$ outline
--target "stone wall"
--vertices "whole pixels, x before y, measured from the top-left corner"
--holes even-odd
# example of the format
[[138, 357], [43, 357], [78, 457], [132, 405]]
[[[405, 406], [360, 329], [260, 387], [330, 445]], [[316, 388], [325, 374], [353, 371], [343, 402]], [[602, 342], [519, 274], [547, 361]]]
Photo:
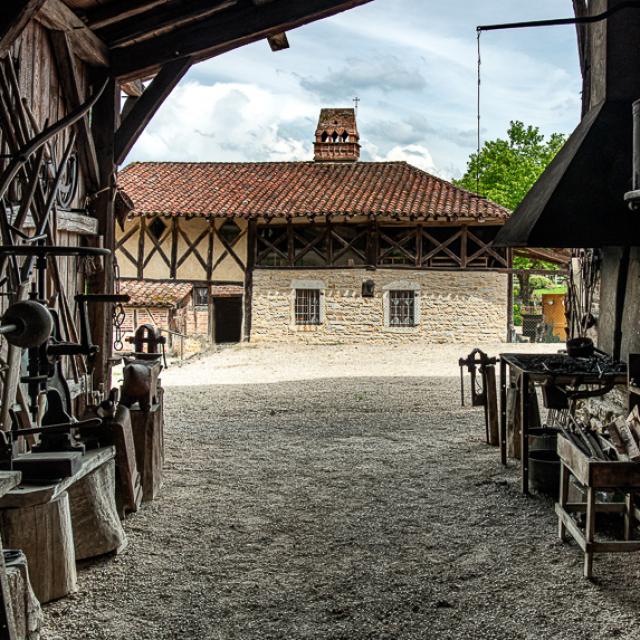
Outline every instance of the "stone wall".
[[[437, 271], [414, 271], [394, 269], [378, 269], [374, 271], [357, 269], [288, 270], [256, 269], [253, 274], [252, 320], [251, 342], [265, 342], [292, 341], [313, 343], [356, 342], [374, 341], [383, 342], [410, 342], [417, 339], [435, 343], [481, 343], [505, 341], [507, 331], [507, 274], [491, 272]], [[417, 326], [399, 328], [384, 326], [384, 295], [389, 288], [416, 289], [419, 302], [419, 321]], [[323, 322], [317, 326], [296, 326], [294, 322], [295, 287], [306, 288], [305, 283], [322, 286], [321, 302]], [[373, 279], [375, 290], [373, 298], [362, 298], [362, 282]]]

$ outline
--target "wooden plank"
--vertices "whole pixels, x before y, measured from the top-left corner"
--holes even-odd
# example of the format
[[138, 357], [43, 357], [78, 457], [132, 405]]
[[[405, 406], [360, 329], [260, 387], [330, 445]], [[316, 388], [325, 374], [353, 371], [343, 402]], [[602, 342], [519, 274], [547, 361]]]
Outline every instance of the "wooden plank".
[[175, 61], [165, 65], [151, 83], [137, 100], [117, 130], [115, 138], [115, 160], [118, 165], [122, 163], [144, 129], [163, 102], [191, 66], [191, 60], [187, 58]]
[[[61, 31], [52, 31], [50, 35], [55, 58], [58, 68], [60, 84], [65, 100], [67, 109], [72, 110], [82, 103], [83, 97], [81, 90], [79, 72], [71, 46], [68, 34]], [[91, 191], [97, 190], [99, 183], [99, 173], [95, 146], [87, 115], [79, 120], [75, 125], [78, 137], [78, 153], [82, 170], [88, 186]]]
[[0, 5], [0, 57], [3, 57], [9, 50], [14, 43], [20, 36], [30, 21], [44, 4], [45, 0], [4, 0]]
[[122, 78], [140, 78], [167, 62], [190, 57], [202, 60], [268, 37], [366, 3], [371, 0], [307, 0], [303, 2], [296, 0], [281, 0], [258, 7], [244, 4], [154, 38], [113, 50], [112, 55], [112, 65], [115, 75]]
[[79, 17], [61, 0], [48, 0], [37, 13], [36, 19], [49, 29], [63, 31], [69, 34], [71, 44], [75, 54], [82, 60], [93, 66], [100, 67], [109, 67], [109, 53], [106, 44], [91, 31]]

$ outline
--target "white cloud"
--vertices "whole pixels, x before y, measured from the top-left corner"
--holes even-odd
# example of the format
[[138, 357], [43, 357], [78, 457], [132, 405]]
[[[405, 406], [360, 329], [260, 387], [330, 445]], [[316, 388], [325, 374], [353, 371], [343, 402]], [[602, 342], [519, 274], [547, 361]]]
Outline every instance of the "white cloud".
[[384, 155], [375, 154], [374, 158], [378, 161], [404, 161], [416, 167], [434, 175], [445, 177], [442, 172], [437, 168], [429, 149], [419, 144], [409, 144], [407, 145], [399, 145], [394, 147]]
[[286, 124], [308, 114], [309, 106], [294, 95], [270, 92], [255, 85], [236, 83], [219, 83], [208, 85], [189, 80], [176, 88], [136, 144], [128, 160], [234, 161], [293, 160], [309, 159], [311, 155], [311, 131], [306, 141], [286, 134]]

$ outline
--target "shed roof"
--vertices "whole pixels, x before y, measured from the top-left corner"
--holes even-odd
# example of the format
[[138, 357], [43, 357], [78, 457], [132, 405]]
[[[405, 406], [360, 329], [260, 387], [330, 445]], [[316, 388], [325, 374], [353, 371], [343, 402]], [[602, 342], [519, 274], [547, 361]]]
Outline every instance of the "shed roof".
[[182, 283], [158, 281], [146, 280], [128, 280], [124, 279], [120, 281], [120, 292], [131, 296], [127, 306], [142, 307], [174, 307], [184, 300], [184, 298], [190, 294], [193, 288], [192, 283]]
[[403, 162], [369, 162], [335, 163], [301, 162], [217, 163], [142, 162], [129, 164], [119, 175], [119, 184], [134, 202], [133, 216], [217, 217], [274, 218], [332, 216], [387, 216], [425, 220], [467, 220], [504, 222], [510, 213], [506, 208]]

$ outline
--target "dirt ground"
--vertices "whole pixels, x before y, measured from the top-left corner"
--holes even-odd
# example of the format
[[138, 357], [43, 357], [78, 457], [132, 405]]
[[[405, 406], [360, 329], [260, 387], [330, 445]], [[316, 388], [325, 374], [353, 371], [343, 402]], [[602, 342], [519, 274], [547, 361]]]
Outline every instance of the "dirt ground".
[[[456, 359], [469, 349], [448, 347], [415, 350], [379, 351], [360, 348], [361, 364], [346, 368], [354, 348], [332, 358], [326, 348], [230, 349], [166, 373], [166, 480], [162, 497], [125, 521], [130, 546], [121, 554], [81, 566], [78, 594], [45, 607], [44, 637], [50, 640], [121, 639], [201, 639], [224, 640], [300, 639], [488, 639], [595, 639], [640, 637], [640, 565], [637, 555], [596, 557], [594, 582], [582, 579], [582, 556], [575, 544], [559, 544], [551, 499], [520, 496], [516, 468], [502, 469], [497, 450], [484, 444], [482, 411], [460, 406]], [[295, 379], [302, 367], [316, 371], [312, 379]]]

